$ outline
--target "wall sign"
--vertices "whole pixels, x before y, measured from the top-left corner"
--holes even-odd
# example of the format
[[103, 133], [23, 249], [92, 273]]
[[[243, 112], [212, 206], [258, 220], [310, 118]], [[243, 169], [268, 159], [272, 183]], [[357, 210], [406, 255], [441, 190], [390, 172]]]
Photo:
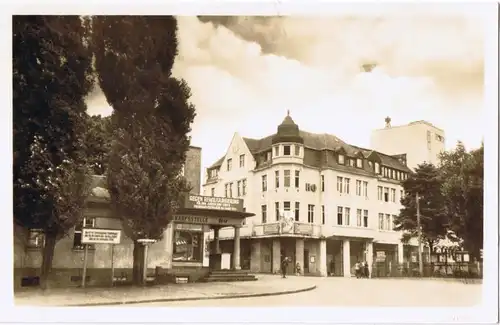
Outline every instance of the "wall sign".
[[203, 232], [203, 225], [193, 224], [187, 224], [177, 223], [179, 224], [175, 224], [175, 230], [183, 230], [192, 231]]
[[187, 215], [176, 215], [172, 218], [174, 222], [189, 224], [213, 225], [230, 226], [241, 226], [244, 220], [239, 219], [235, 219], [220, 217], [199, 216]]
[[243, 200], [241, 199], [230, 198], [218, 197], [207, 196], [193, 195], [187, 195], [185, 201], [185, 208], [190, 209], [202, 209], [217, 210], [230, 211], [243, 212]]
[[82, 235], [81, 242], [84, 244], [119, 244], [121, 239], [121, 230], [104, 229], [86, 228], [82, 228]]

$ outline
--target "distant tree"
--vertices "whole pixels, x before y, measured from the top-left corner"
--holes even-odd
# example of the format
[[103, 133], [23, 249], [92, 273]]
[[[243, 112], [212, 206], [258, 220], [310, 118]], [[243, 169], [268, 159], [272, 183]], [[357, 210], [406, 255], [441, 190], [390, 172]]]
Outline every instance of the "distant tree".
[[428, 244], [431, 250], [440, 239], [444, 238], [447, 232], [447, 222], [444, 212], [444, 198], [441, 192], [442, 181], [440, 177], [439, 170], [433, 165], [428, 163], [424, 163], [419, 165], [411, 175], [402, 183], [405, 195], [401, 200], [402, 208], [399, 215], [394, 219], [395, 230], [405, 232], [402, 239], [404, 243], [411, 238], [415, 238], [418, 234], [416, 200], [416, 195], [418, 192], [420, 207], [420, 222], [423, 242]]
[[188, 85], [184, 82], [171, 77], [171, 70], [177, 51], [177, 24], [175, 18], [171, 17], [98, 16], [93, 18], [93, 42], [96, 59], [96, 70], [101, 87], [108, 101], [113, 106], [113, 141], [107, 177], [113, 209], [122, 220], [126, 234], [134, 241], [134, 283], [142, 283], [143, 257], [143, 247], [137, 240], [144, 238], [160, 239], [172, 216], [179, 206], [182, 194], [190, 189], [180, 174], [190, 142], [188, 135], [195, 115], [195, 107], [188, 102], [191, 95]]
[[460, 141], [454, 150], [447, 151], [442, 153], [440, 158], [441, 162], [439, 169], [444, 181], [442, 187], [445, 200], [445, 212], [450, 224], [450, 228], [456, 236], [463, 241], [463, 246], [473, 258], [480, 258], [480, 250], [483, 246], [483, 217], [484, 207], [483, 203], [484, 179], [484, 144], [479, 148], [468, 152]]
[[14, 222], [27, 229], [37, 228], [43, 230], [45, 237], [41, 270], [41, 285], [45, 288], [51, 267], [56, 242], [80, 219], [89, 188], [89, 181], [83, 144], [83, 137], [86, 127], [86, 113], [85, 97], [90, 90], [93, 82], [91, 65], [92, 57], [87, 40], [87, 30], [83, 20], [78, 16], [13, 16], [13, 86], [14, 186]]
[[88, 126], [84, 136], [84, 142], [88, 165], [91, 169], [91, 172], [95, 175], [104, 175], [107, 169], [109, 158], [109, 153], [111, 149], [112, 133], [111, 116], [103, 117], [100, 115], [95, 115], [93, 116], [88, 116], [87, 119]]

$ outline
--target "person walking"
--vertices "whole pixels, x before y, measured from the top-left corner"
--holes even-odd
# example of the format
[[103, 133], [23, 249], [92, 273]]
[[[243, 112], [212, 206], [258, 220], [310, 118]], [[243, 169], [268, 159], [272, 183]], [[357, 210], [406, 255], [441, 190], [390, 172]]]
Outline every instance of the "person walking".
[[354, 270], [355, 268], [355, 274], [356, 278], [359, 278], [360, 276], [360, 264], [361, 263], [357, 262], [355, 264]]
[[289, 261], [288, 263], [288, 257], [284, 257], [284, 258], [281, 264], [282, 277], [285, 278], [286, 278], [286, 274]]
[[335, 266], [333, 257], [330, 262], [330, 276], [334, 276]]
[[367, 279], [368, 278], [370, 277], [369, 270], [368, 262], [366, 260], [364, 263], [364, 275]]

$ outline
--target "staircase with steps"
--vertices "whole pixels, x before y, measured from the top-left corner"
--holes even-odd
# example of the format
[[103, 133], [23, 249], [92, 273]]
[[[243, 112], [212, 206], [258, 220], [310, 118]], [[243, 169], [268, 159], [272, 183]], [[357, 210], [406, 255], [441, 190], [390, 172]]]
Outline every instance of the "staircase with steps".
[[204, 280], [204, 282], [225, 282], [248, 281], [255, 281], [258, 279], [254, 275], [250, 275], [247, 271], [243, 270], [212, 270]]

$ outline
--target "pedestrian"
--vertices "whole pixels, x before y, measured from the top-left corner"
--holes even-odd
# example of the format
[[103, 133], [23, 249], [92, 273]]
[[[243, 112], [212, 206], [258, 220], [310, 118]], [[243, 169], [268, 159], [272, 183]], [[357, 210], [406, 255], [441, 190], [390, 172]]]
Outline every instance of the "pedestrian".
[[333, 276], [334, 274], [334, 272], [335, 268], [334, 270], [335, 264], [334, 265], [334, 260], [332, 257], [332, 260], [330, 262], [330, 276]]
[[281, 264], [282, 277], [285, 278], [286, 278], [286, 273], [288, 265], [288, 257], [284, 257], [284, 258]]
[[364, 263], [364, 276], [367, 278], [369, 278], [369, 268], [368, 263], [366, 260]]
[[355, 274], [356, 278], [359, 278], [360, 276], [360, 264], [361, 263], [357, 262], [355, 264]]
[[299, 262], [297, 262], [296, 265], [296, 276], [300, 276], [301, 274], [301, 268]]

